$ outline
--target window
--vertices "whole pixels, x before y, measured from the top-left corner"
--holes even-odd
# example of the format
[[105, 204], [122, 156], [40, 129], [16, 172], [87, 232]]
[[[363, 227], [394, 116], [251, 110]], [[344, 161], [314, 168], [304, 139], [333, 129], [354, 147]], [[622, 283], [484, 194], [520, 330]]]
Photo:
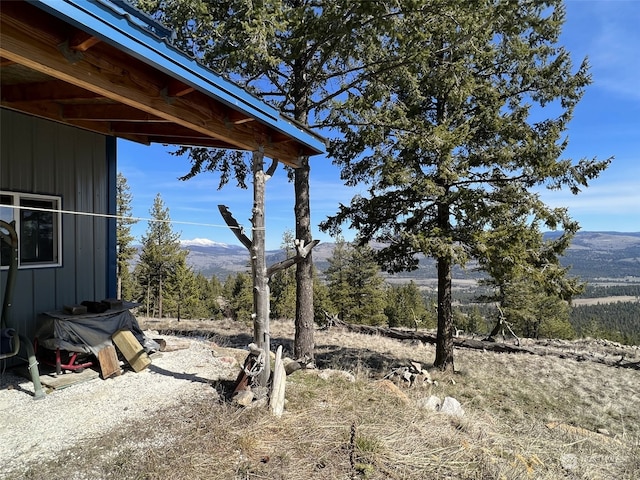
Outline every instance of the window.
[[[23, 268], [61, 265], [61, 216], [60, 211], [61, 201], [60, 197], [32, 194], [28, 194], [0, 191], [0, 219], [8, 223], [15, 221], [15, 228], [18, 238], [18, 265]], [[9, 265], [11, 249], [3, 240], [0, 252], [0, 265], [5, 268]]]

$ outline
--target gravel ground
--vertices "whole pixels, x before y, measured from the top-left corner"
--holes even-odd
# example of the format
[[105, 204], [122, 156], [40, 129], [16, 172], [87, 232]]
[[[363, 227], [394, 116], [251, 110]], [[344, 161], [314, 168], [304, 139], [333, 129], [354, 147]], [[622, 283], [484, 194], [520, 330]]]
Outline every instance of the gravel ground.
[[97, 437], [131, 420], [151, 417], [157, 412], [196, 398], [218, 398], [218, 393], [212, 384], [219, 380], [234, 380], [239, 372], [242, 351], [217, 347], [209, 342], [154, 335], [153, 338], [165, 338], [169, 347], [173, 341], [180, 345], [180, 349], [151, 354], [152, 363], [148, 368], [138, 373], [125, 369], [123, 375], [105, 380], [98, 378], [75, 384], [59, 390], [44, 389], [48, 392], [44, 399], [33, 401], [34, 390], [31, 381], [2, 370], [0, 377], [0, 478], [22, 472], [26, 465], [53, 459], [61, 450], [80, 444], [86, 439]]

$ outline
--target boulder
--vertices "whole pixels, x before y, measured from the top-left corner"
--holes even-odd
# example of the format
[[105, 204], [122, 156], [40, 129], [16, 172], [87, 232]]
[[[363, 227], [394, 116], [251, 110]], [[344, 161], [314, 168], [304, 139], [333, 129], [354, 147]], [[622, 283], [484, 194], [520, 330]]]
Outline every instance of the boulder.
[[284, 358], [283, 361], [284, 366], [286, 374], [287, 375], [289, 375], [302, 368], [302, 366], [300, 363], [289, 358]]
[[429, 410], [437, 412], [441, 410], [442, 404], [440, 398], [434, 395], [428, 396], [430, 397], [422, 398], [418, 399], [417, 404], [418, 408]]
[[452, 416], [459, 417], [463, 417], [465, 413], [461, 405], [455, 398], [451, 397], [445, 397], [439, 412]]

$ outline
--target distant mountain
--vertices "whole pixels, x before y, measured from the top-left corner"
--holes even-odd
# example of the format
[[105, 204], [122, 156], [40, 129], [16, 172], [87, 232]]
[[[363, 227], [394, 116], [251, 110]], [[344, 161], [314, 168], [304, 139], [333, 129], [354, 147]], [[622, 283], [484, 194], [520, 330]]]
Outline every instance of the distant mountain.
[[[578, 232], [562, 260], [563, 265], [572, 267], [570, 274], [590, 281], [612, 279], [621, 281], [628, 277], [635, 277], [635, 281], [640, 281], [640, 233], [602, 232]], [[182, 241], [183, 248], [189, 251], [187, 262], [196, 271], [201, 272], [206, 276], [215, 275], [222, 280], [230, 274], [250, 270], [248, 251], [242, 246], [219, 243], [204, 239]], [[394, 276], [397, 281], [412, 279], [419, 280], [436, 278], [435, 262], [431, 259], [423, 259], [417, 271]], [[334, 251], [335, 243], [320, 243], [313, 250], [314, 263], [322, 273], [328, 266], [328, 260]], [[281, 250], [271, 250], [266, 252], [268, 265], [284, 259], [286, 254]], [[477, 278], [482, 275], [474, 270], [471, 264], [466, 271], [456, 270], [455, 278]], [[547, 238], [557, 237], [559, 233], [554, 232], [545, 234]]]
[[[629, 277], [635, 277], [636, 281], [640, 281], [640, 232], [629, 233], [625, 232], [578, 232], [562, 260], [562, 265], [571, 266], [571, 274], [589, 280], [623, 279]], [[558, 236], [554, 233], [547, 236]]]
[[[220, 243], [205, 239], [181, 240], [182, 247], [189, 251], [187, 258], [187, 262], [196, 272], [200, 272], [207, 277], [214, 275], [223, 280], [230, 274], [250, 271], [250, 260], [248, 250], [243, 246]], [[266, 251], [266, 257], [268, 265], [279, 261], [285, 259], [285, 254], [283, 250]]]

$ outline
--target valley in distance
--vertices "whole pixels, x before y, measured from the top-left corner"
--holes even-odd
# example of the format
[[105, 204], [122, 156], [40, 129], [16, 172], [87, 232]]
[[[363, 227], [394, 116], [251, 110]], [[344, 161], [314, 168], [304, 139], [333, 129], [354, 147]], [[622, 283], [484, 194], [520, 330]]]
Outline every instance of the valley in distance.
[[[578, 277], [592, 286], [604, 286], [640, 284], [640, 232], [578, 232], [561, 261], [562, 265], [572, 267], [568, 274]], [[217, 243], [209, 240], [182, 240], [183, 248], [189, 251], [187, 262], [195, 272], [199, 272], [208, 277], [215, 275], [222, 281], [229, 275], [241, 272], [249, 272], [249, 253], [244, 246]], [[389, 283], [407, 283], [412, 280], [421, 288], [435, 291], [437, 276], [435, 261], [431, 259], [422, 259], [418, 270], [392, 275], [383, 274]], [[470, 262], [466, 269], [456, 267], [454, 271], [454, 288], [463, 290], [476, 289], [477, 280], [484, 277], [484, 273], [476, 270], [474, 262]], [[314, 263], [321, 275], [326, 269], [334, 248], [335, 243], [320, 243], [313, 250]], [[283, 260], [285, 256], [284, 250], [271, 250], [266, 252], [267, 265]], [[560, 235], [556, 232], [545, 235]]]

